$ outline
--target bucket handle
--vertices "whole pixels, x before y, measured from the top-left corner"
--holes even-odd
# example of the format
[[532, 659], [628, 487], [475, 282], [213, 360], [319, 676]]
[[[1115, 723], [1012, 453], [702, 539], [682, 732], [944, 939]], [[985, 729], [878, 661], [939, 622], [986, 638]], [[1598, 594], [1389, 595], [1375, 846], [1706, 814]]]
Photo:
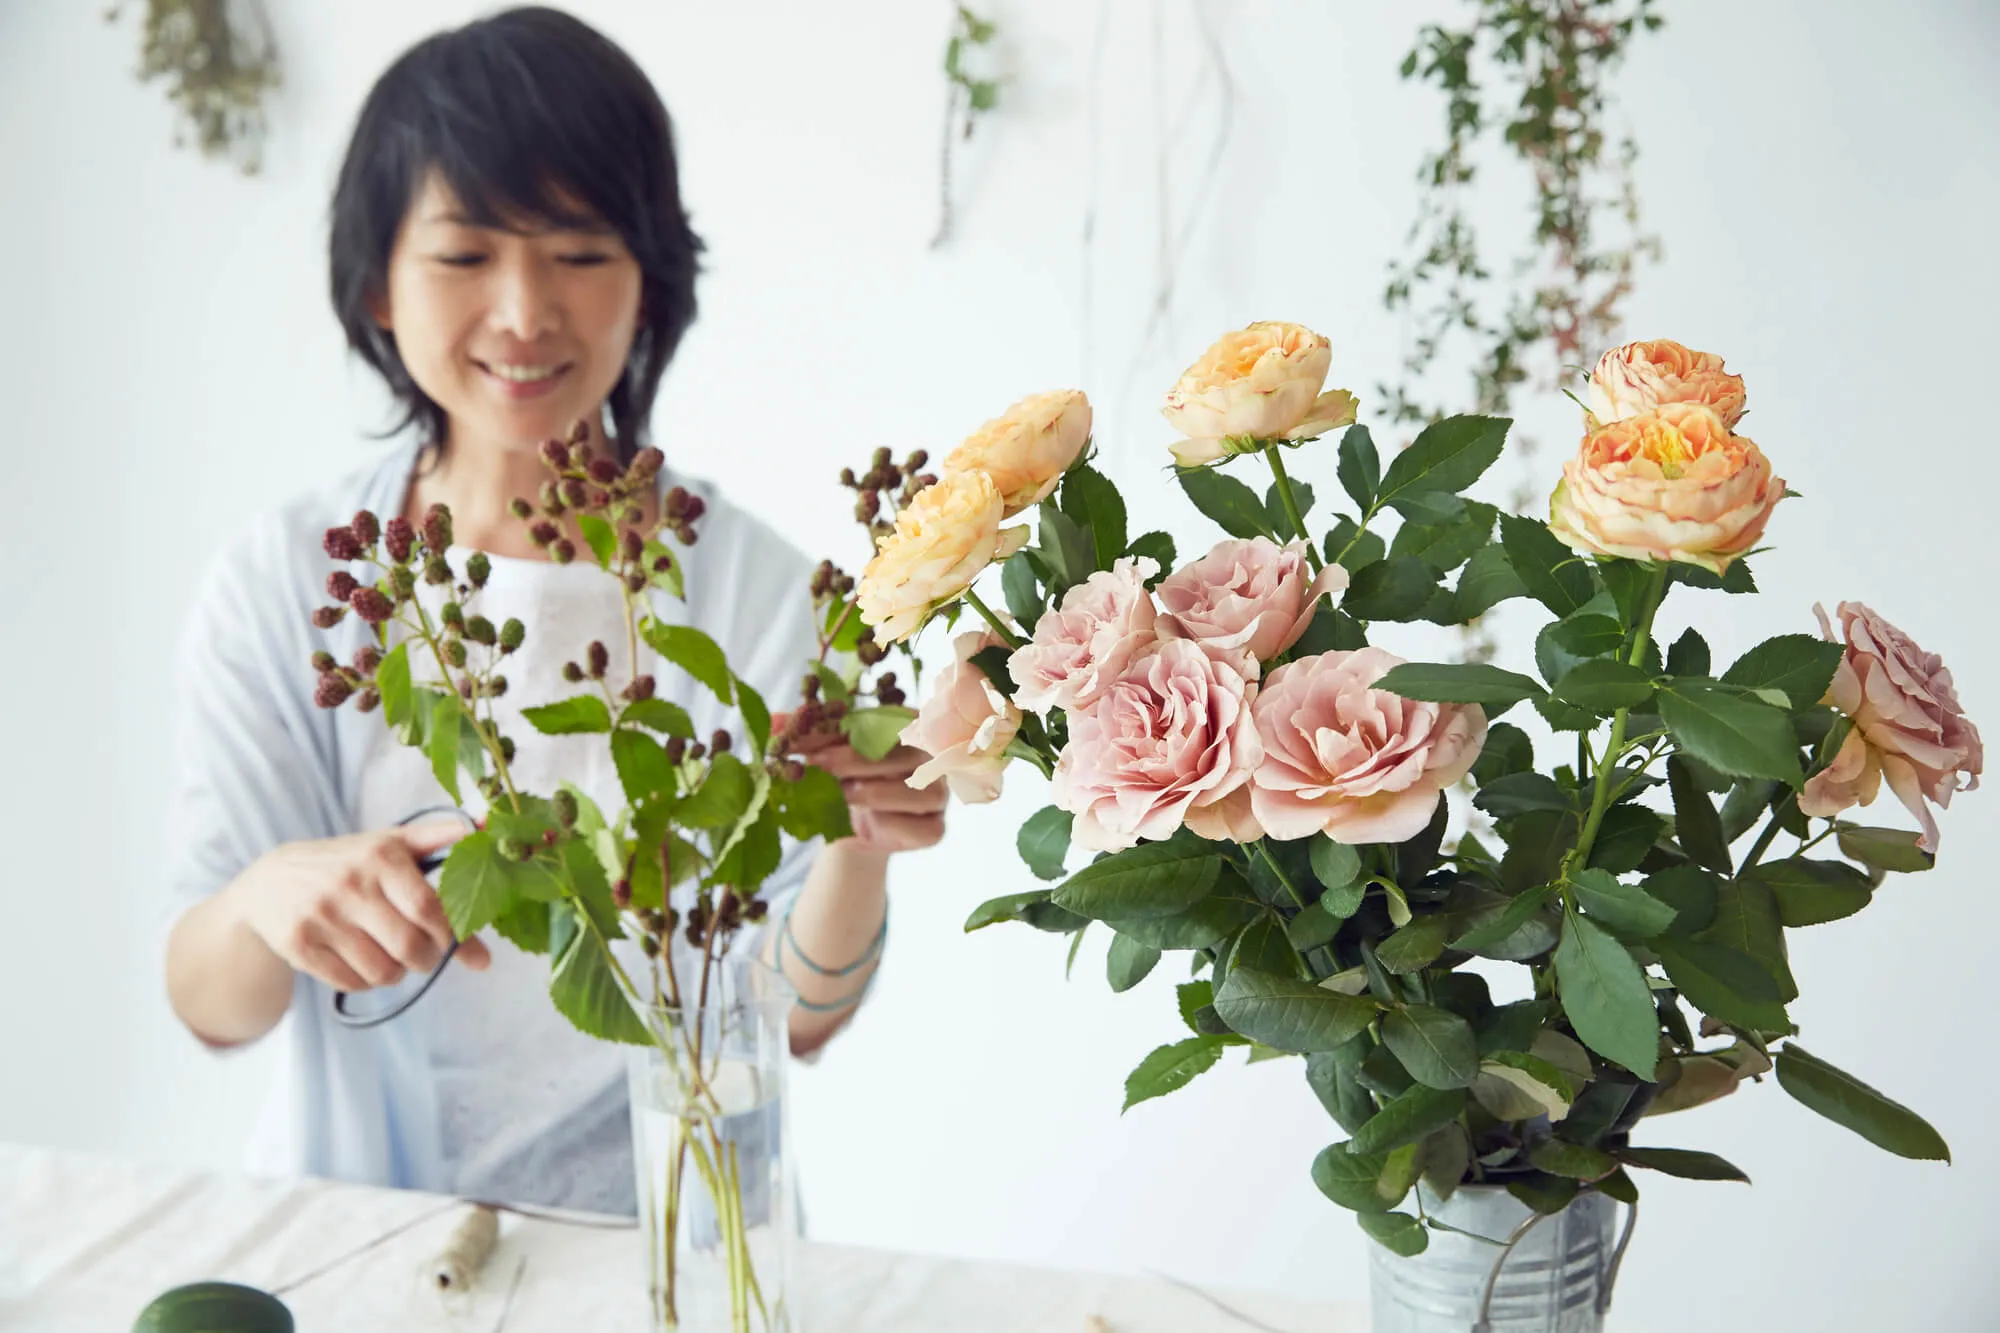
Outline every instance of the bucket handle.
[[[1552, 1215], [1537, 1212], [1523, 1221], [1510, 1233], [1488, 1275], [1483, 1291], [1477, 1320], [1471, 1327], [1470, 1333], [1492, 1333], [1491, 1306], [1501, 1269], [1515, 1248], [1534, 1228]], [[1596, 1312], [1601, 1316], [1609, 1310], [1616, 1278], [1636, 1226], [1637, 1203], [1628, 1203], [1625, 1225], [1608, 1265], [1605, 1269], [1595, 1305]]]

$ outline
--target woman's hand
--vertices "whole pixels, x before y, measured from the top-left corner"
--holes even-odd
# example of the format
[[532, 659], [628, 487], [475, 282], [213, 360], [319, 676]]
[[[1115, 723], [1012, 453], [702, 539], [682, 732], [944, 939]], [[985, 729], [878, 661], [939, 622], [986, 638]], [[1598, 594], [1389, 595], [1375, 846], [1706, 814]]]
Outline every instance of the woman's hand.
[[[394, 984], [409, 972], [435, 969], [454, 937], [438, 896], [417, 865], [418, 859], [448, 846], [470, 831], [460, 820], [428, 822], [335, 838], [289, 843], [272, 850], [229, 886], [237, 918], [286, 964], [339, 990], [353, 992]], [[491, 959], [485, 944], [475, 936], [460, 943], [456, 957], [475, 970], [485, 970]]]
[[797, 748], [801, 758], [839, 778], [850, 812], [854, 836], [842, 843], [883, 855], [932, 847], [943, 838], [948, 789], [942, 779], [927, 788], [911, 788], [906, 781], [929, 756], [911, 747], [899, 746], [879, 761], [864, 760], [846, 741], [830, 736], [802, 737]]

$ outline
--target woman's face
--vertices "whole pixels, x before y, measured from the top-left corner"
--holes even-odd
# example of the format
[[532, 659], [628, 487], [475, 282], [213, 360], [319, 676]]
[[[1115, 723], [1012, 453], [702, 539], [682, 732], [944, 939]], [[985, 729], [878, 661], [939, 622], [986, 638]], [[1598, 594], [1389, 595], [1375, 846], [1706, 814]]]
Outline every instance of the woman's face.
[[418, 386], [449, 416], [451, 440], [481, 439], [505, 446], [529, 446], [564, 435], [578, 418], [592, 421], [625, 367], [640, 308], [641, 274], [637, 263], [615, 232], [500, 229], [469, 223], [449, 186], [433, 171], [419, 188], [395, 238], [388, 268], [387, 292], [370, 307], [379, 323], [394, 336], [403, 363]]

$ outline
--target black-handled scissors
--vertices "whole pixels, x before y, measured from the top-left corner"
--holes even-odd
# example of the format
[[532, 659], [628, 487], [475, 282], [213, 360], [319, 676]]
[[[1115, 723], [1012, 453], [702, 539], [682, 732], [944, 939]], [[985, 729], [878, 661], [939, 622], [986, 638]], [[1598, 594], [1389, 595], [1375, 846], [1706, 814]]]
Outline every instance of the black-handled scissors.
[[[348, 1008], [351, 992], [339, 991], [334, 994], [332, 1004], [335, 1020], [344, 1026], [355, 1029], [371, 1028], [388, 1022], [402, 1014], [421, 999], [436, 982], [459, 947], [459, 941], [454, 938], [429, 976], [414, 992], [378, 1014], [356, 1014]], [[454, 806], [437, 806], [418, 811], [398, 822], [402, 826], [433, 815], [451, 815], [461, 820], [470, 828], [477, 830], [477, 823], [465, 811]], [[441, 850], [418, 858], [418, 867], [427, 878], [447, 860], [448, 851]]]

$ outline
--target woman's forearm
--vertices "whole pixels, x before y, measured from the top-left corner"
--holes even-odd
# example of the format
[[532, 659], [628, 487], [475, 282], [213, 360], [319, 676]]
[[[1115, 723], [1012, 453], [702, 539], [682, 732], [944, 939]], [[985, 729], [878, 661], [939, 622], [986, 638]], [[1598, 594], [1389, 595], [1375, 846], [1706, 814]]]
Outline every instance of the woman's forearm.
[[[816, 858], [791, 912], [790, 929], [797, 946], [781, 945], [784, 925], [776, 916], [771, 920], [762, 951], [766, 961], [776, 961], [803, 1001], [820, 1005], [833, 1004], [856, 995], [880, 964], [871, 960], [845, 976], [821, 976], [799, 959], [800, 952], [825, 969], [843, 969], [866, 956], [885, 920], [887, 853], [868, 850], [850, 839], [828, 845]], [[823, 1012], [795, 1004], [790, 1017], [790, 1043], [794, 1055], [805, 1055], [818, 1048], [848, 1020], [853, 1004]]]
[[166, 977], [169, 999], [177, 1016], [199, 1039], [212, 1046], [232, 1046], [254, 1041], [273, 1029], [291, 1004], [294, 970], [262, 942], [240, 912], [240, 879], [186, 911], [174, 925], [167, 944]]

